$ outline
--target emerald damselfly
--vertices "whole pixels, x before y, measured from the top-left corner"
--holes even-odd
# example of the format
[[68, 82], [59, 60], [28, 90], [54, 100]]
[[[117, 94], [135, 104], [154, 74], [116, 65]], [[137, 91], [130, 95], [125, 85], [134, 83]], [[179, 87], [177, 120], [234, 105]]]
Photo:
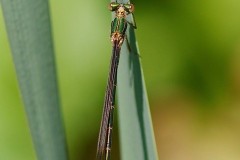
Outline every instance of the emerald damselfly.
[[103, 109], [101, 124], [99, 133], [97, 149], [97, 159], [100, 160], [104, 160], [102, 159], [109, 160], [110, 158], [111, 149], [112, 143], [112, 138], [113, 120], [114, 112], [115, 98], [115, 94], [117, 82], [117, 74], [118, 66], [120, 55], [121, 48], [124, 41], [126, 39], [128, 44], [129, 44], [125, 33], [127, 28], [129, 25], [136, 29], [135, 21], [134, 23], [131, 23], [126, 19], [127, 15], [132, 14], [134, 10], [134, 5], [129, 3], [126, 4], [122, 3], [118, 3], [117, 1], [109, 4], [109, 9], [110, 11], [115, 12], [115, 17], [111, 24], [111, 33], [110, 37], [112, 45], [112, 55], [109, 74], [108, 78], [107, 87], [105, 94], [104, 104]]

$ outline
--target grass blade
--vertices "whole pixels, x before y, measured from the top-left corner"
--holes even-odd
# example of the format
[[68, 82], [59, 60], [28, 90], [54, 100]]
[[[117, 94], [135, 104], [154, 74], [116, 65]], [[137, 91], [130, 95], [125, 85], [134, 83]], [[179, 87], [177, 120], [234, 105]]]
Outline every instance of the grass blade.
[[56, 75], [55, 63], [53, 46], [51, 34], [51, 27], [50, 22], [48, 1], [46, 0], [35, 1], [29, 0], [16, 1], [10, 0], [1, 0], [7, 30], [12, 52], [20, 89], [28, 119], [33, 140], [38, 159], [41, 160], [66, 160], [67, 158], [66, 142], [65, 138], [60, 109]]
[[[143, 74], [139, 57], [139, 53], [134, 30], [132, 27], [128, 27], [126, 33], [130, 44], [131, 52], [130, 52], [126, 40], [122, 47], [120, 60], [119, 64], [118, 81], [118, 85], [117, 89], [118, 93], [118, 100], [119, 108], [118, 106], [119, 120], [120, 143], [121, 155], [121, 159], [126, 160], [156, 160], [158, 159], [151, 117], [145, 84]], [[128, 19], [131, 23], [132, 16], [133, 15], [129, 15]], [[127, 0], [123, 0], [123, 3], [127, 3]]]

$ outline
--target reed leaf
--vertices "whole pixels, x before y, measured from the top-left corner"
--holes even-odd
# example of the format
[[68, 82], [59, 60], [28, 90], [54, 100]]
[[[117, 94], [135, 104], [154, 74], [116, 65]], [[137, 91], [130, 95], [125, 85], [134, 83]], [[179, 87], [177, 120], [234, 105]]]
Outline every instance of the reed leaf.
[[21, 94], [29, 124], [34, 145], [39, 160], [67, 160], [67, 149], [60, 107], [56, 74], [54, 52], [51, 34], [51, 30], [48, 1], [46, 0], [23, 0], [19, 1], [15, 0], [1, 0], [7, 31], [15, 66], [20, 89]]
[[[127, 38], [124, 43], [121, 50], [121, 55], [119, 64], [118, 77], [118, 84], [117, 88], [118, 96], [118, 115], [120, 138], [120, 144], [121, 160], [156, 160], [158, 159], [155, 139], [153, 129], [146, 88], [145, 86], [144, 77], [141, 65], [140, 58], [139, 50], [138, 48], [134, 29], [129, 26], [126, 32]], [[133, 22], [133, 16], [129, 14], [127, 18], [129, 22]], [[128, 3], [128, 0], [123, 0], [122, 3]]]

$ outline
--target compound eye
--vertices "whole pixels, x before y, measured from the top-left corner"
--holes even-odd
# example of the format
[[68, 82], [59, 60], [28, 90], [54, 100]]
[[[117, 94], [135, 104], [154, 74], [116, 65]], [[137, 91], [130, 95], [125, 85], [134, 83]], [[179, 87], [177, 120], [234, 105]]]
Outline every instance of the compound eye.
[[135, 5], [131, 4], [129, 6], [129, 12], [132, 13], [134, 12], [134, 6]]
[[114, 11], [118, 9], [116, 8], [118, 8], [120, 4], [115, 2], [111, 2], [108, 6], [108, 8], [110, 11]]
[[133, 13], [134, 11], [134, 5], [132, 4], [125, 4], [124, 6], [127, 12], [129, 13]]

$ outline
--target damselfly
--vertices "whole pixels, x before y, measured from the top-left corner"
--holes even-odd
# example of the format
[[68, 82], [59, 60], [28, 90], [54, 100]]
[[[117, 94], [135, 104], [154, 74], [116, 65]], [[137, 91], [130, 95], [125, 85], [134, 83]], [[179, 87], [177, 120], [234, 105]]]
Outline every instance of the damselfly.
[[135, 23], [133, 18], [133, 23], [131, 23], [126, 19], [127, 15], [132, 14], [134, 10], [134, 5], [129, 3], [126, 4], [122, 3], [118, 3], [117, 1], [109, 4], [109, 10], [113, 12], [115, 12], [115, 17], [111, 24], [111, 33], [110, 37], [112, 45], [112, 56], [111, 60], [110, 69], [105, 96], [103, 112], [102, 117], [100, 130], [99, 134], [97, 150], [97, 159], [99, 160], [106, 159], [104, 160], [109, 160], [110, 158], [111, 147], [112, 139], [113, 117], [114, 113], [115, 93], [117, 82], [117, 72], [120, 55], [120, 51], [123, 43], [126, 38], [128, 44], [129, 50], [130, 48], [127, 38], [125, 34], [128, 25], [136, 29]]

